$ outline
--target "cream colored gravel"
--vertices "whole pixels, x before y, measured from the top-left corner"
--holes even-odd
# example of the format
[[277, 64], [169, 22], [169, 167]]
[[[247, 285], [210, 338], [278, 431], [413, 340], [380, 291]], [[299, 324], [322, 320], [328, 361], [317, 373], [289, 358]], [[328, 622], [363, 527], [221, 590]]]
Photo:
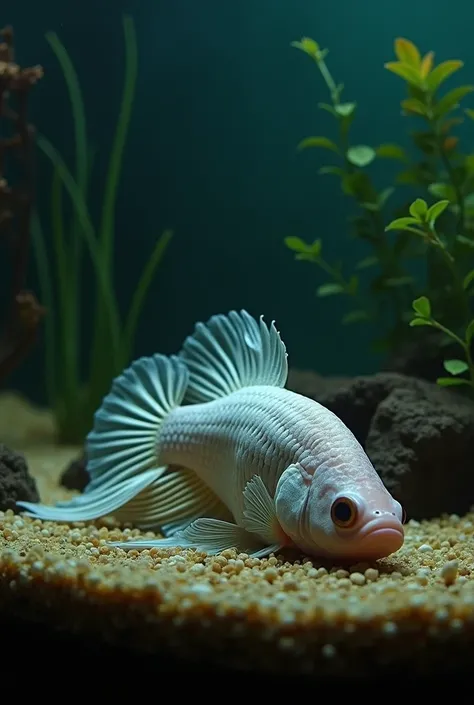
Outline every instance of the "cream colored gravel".
[[[172, 654], [188, 657], [203, 655], [215, 662], [282, 672], [370, 673], [375, 663], [381, 667], [406, 661], [420, 670], [471, 660], [467, 646], [474, 644], [474, 515], [444, 517], [436, 521], [407, 524], [405, 544], [397, 554], [381, 561], [348, 566], [328, 565], [296, 555], [274, 556], [260, 561], [230, 549], [213, 558], [192, 550], [158, 549], [128, 552], [107, 546], [105, 542], [143, 535], [132, 527], [119, 527], [111, 520], [65, 525], [19, 516], [10, 511], [0, 514], [0, 600], [7, 609], [93, 636], [119, 642], [122, 638], [139, 649], [161, 648]], [[47, 443], [47, 433], [33, 442], [19, 438], [45, 501], [72, 496], [71, 492], [58, 489], [57, 478], [67, 462], [77, 454], [77, 449], [62, 449]]]

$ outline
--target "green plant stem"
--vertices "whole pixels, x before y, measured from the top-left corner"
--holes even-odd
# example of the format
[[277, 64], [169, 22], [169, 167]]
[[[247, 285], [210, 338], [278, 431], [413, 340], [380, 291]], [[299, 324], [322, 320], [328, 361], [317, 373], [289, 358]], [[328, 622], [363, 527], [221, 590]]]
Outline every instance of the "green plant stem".
[[452, 165], [444, 147], [443, 140], [443, 136], [440, 130], [440, 120], [435, 117], [433, 101], [433, 96], [429, 93], [426, 97], [426, 104], [427, 110], [426, 117], [434, 136], [439, 156], [446, 170], [457, 199], [459, 208], [459, 214], [457, 222], [458, 233], [464, 233], [465, 215], [465, 207], [463, 194], [453, 169]]
[[462, 347], [465, 352], [466, 349], [466, 342], [462, 339], [455, 333], [446, 327], [442, 324], [435, 320], [432, 320], [432, 324], [437, 328], [443, 332], [454, 340]]
[[316, 62], [323, 78], [327, 86], [330, 93], [331, 99], [335, 106], [340, 103], [340, 91], [337, 86], [324, 60], [325, 59], [316, 59]]
[[437, 321], [432, 318], [432, 325], [444, 333], [453, 340], [460, 345], [465, 355], [467, 365], [468, 365], [470, 377], [470, 384], [474, 389], [474, 362], [472, 357], [470, 348], [470, 344], [466, 341], [462, 339], [456, 334], [452, 331]]
[[428, 226], [425, 230], [428, 237], [440, 251], [444, 262], [445, 262], [453, 281], [453, 286], [456, 291], [459, 299], [459, 303], [462, 308], [464, 325], [466, 327], [471, 317], [470, 315], [469, 298], [464, 289], [462, 281], [460, 278], [455, 265], [455, 260], [439, 237], [434, 227]]
[[[384, 236], [384, 224], [379, 213], [371, 213], [370, 217], [374, 233], [374, 238], [372, 244], [382, 269], [382, 275], [388, 278], [390, 277], [399, 276], [400, 272], [399, 268], [393, 266], [393, 261], [389, 244]], [[333, 107], [336, 108], [340, 105], [340, 92], [324, 60], [320, 59], [316, 62], [329, 91]], [[339, 144], [343, 157], [345, 170], [348, 175], [352, 175], [355, 169], [347, 157], [349, 146], [348, 132], [344, 125], [344, 117], [338, 115], [339, 131]], [[395, 300], [396, 314], [398, 321], [401, 321], [403, 304], [400, 300], [399, 292], [395, 291], [393, 294]], [[335, 278], [334, 270], [327, 265], [327, 271]], [[338, 283], [346, 287], [343, 281], [339, 279]], [[365, 308], [363, 301], [360, 305]]]
[[321, 257], [317, 257], [312, 260], [314, 262], [324, 271], [332, 277], [344, 290], [346, 294], [352, 297], [359, 302], [360, 307], [365, 310], [367, 308], [366, 303], [360, 296], [357, 292], [351, 292], [349, 284], [340, 273], [337, 269], [333, 267], [323, 259]]
[[449, 158], [446, 153], [440, 136], [437, 136], [438, 148], [441, 159], [445, 167], [454, 190], [459, 208], [459, 214], [457, 224], [458, 234], [463, 234], [465, 225], [465, 207], [463, 194], [456, 177]]

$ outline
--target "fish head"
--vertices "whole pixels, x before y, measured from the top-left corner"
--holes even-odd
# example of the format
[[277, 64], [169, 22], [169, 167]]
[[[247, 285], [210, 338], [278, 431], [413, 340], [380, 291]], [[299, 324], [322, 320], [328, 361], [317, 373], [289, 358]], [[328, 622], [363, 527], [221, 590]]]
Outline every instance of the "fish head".
[[307, 472], [301, 464], [295, 464], [286, 469], [280, 478], [275, 494], [275, 504], [278, 520], [283, 531], [299, 549], [311, 555], [343, 560], [376, 560], [396, 552], [404, 543], [404, 512], [400, 503], [392, 497], [374, 470], [374, 476], [357, 482], [348, 475], [319, 468], [315, 473]]

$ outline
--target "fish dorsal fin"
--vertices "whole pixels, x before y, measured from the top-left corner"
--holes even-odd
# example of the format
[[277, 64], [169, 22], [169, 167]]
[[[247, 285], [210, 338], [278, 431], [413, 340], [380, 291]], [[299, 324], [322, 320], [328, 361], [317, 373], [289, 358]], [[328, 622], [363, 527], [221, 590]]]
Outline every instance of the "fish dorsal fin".
[[209, 401], [226, 396], [242, 388], [257, 385], [285, 387], [288, 372], [286, 348], [273, 322], [268, 326], [264, 323], [262, 315], [258, 322], [245, 311], [232, 311], [226, 315], [221, 314], [211, 317], [207, 323], [198, 323], [193, 334], [185, 340], [180, 356], [188, 368], [190, 375], [190, 380], [184, 401], [190, 403], [197, 403]]

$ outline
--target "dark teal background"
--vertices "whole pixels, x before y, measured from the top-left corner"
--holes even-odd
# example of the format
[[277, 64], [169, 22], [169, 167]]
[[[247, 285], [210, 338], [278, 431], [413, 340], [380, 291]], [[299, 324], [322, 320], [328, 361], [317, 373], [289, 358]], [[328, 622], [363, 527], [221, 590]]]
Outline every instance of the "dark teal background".
[[[371, 331], [361, 326], [342, 327], [338, 320], [345, 309], [337, 299], [317, 300], [313, 291], [324, 279], [315, 267], [296, 262], [283, 244], [284, 236], [323, 237], [327, 259], [342, 257], [348, 266], [368, 253], [347, 237], [346, 217], [354, 210], [333, 177], [316, 174], [327, 155], [316, 150], [296, 154], [297, 141], [310, 134], [334, 134], [332, 119], [316, 107], [328, 97], [319, 73], [310, 59], [289, 45], [306, 34], [331, 50], [327, 61], [336, 79], [345, 83], [344, 99], [359, 102], [352, 141], [375, 145], [386, 140], [407, 143], [408, 120], [400, 115], [399, 102], [404, 92], [402, 81], [385, 70], [382, 64], [393, 59], [393, 39], [399, 35], [412, 39], [424, 51], [436, 50], [436, 61], [460, 57], [466, 62], [458, 80], [474, 82], [473, 5], [468, 0], [445, 3], [422, 0], [396, 2], [341, 0], [334, 2], [302, 0], [132, 0], [79, 0], [39, 2], [15, 0], [0, 9], [0, 24], [12, 23], [16, 32], [18, 60], [24, 65], [41, 63], [46, 75], [35, 90], [31, 119], [68, 157], [73, 155], [70, 112], [63, 77], [43, 34], [49, 30], [57, 32], [75, 62], [84, 91], [91, 138], [99, 151], [94, 181], [95, 207], [99, 206], [104, 169], [114, 130], [123, 77], [123, 38], [121, 17], [124, 10], [134, 17], [139, 46], [139, 79], [118, 204], [116, 242], [117, 291], [125, 307], [153, 240], [167, 226], [176, 234], [146, 302], [134, 355], [176, 351], [196, 321], [233, 308], [245, 307], [253, 314], [275, 319], [289, 350], [290, 364], [329, 373], [361, 373], [375, 370], [379, 360], [367, 352]], [[43, 402], [42, 357], [38, 348], [9, 382]], [[41, 212], [48, 175], [40, 160], [39, 181]], [[388, 166], [378, 170], [380, 189], [389, 186], [391, 175]]]

